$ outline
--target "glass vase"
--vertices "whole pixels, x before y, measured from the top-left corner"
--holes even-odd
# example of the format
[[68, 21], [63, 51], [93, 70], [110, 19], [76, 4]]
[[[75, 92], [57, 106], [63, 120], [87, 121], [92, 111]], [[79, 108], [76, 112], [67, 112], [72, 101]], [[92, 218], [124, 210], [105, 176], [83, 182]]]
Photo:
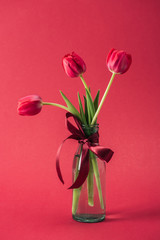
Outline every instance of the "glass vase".
[[[97, 158], [95, 154], [89, 150], [89, 173], [87, 178], [80, 188], [76, 188], [78, 189], [73, 189], [72, 210], [72, 216], [74, 220], [81, 222], [99, 222], [105, 219], [106, 211], [106, 169], [105, 162]], [[79, 142], [77, 150], [75, 154], [73, 162], [72, 175], [73, 182], [75, 181], [79, 173], [80, 167], [83, 144]], [[88, 137], [99, 130], [98, 124], [92, 126], [83, 126], [83, 130], [87, 138]]]

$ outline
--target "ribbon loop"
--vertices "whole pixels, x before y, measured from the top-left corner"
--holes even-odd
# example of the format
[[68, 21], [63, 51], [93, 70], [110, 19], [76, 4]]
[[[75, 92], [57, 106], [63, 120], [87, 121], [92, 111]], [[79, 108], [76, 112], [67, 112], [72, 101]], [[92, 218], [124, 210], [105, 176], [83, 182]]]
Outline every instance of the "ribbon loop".
[[[87, 177], [89, 172], [89, 150], [93, 152], [99, 159], [104, 161], [108, 163], [112, 157], [114, 152], [112, 150], [99, 145], [99, 133], [97, 132], [91, 135], [87, 138], [86, 137], [83, 131], [80, 123], [76, 117], [72, 114], [69, 112], [66, 113], [66, 124], [67, 128], [71, 133], [72, 134], [63, 141], [58, 149], [56, 157], [56, 168], [58, 176], [61, 182], [64, 184], [64, 182], [60, 168], [59, 158], [62, 147], [65, 141], [69, 139], [78, 140], [79, 143], [82, 144], [82, 148], [81, 165], [79, 173], [77, 178], [75, 181], [68, 189], [71, 189], [78, 188], [83, 184]], [[75, 127], [68, 119], [72, 117], [78, 128]]]

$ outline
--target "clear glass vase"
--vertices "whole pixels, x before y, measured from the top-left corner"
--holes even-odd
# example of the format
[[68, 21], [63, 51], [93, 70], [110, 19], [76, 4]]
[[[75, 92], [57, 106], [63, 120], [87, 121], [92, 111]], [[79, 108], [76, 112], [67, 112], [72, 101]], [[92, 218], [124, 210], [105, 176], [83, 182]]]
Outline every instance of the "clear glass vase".
[[[81, 187], [77, 188], [78, 189], [73, 189], [72, 210], [72, 216], [74, 220], [82, 222], [99, 222], [105, 219], [106, 211], [106, 169], [105, 162], [97, 158], [96, 155], [89, 150], [89, 165], [90, 163], [89, 173], [87, 178]], [[73, 182], [75, 181], [79, 173], [80, 167], [83, 144], [79, 142], [77, 150], [74, 157], [73, 164], [72, 174]], [[88, 137], [99, 130], [99, 127], [97, 123], [96, 125], [92, 126], [83, 126], [83, 130], [85, 133], [86, 137]]]

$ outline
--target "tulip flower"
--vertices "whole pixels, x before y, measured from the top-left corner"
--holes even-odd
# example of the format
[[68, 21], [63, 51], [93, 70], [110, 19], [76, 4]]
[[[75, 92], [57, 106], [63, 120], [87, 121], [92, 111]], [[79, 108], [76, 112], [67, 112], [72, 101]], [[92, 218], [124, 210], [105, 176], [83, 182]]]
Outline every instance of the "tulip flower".
[[72, 54], [69, 54], [65, 55], [62, 61], [62, 64], [65, 71], [68, 76], [73, 78], [76, 77], [77, 77], [86, 71], [86, 65], [84, 61], [83, 61], [81, 57], [79, 57], [76, 53], [72, 52]]
[[58, 107], [72, 113], [74, 115], [78, 118], [81, 119], [81, 118], [78, 111], [75, 108], [66, 97], [61, 91], [61, 93], [62, 95], [67, 104], [68, 107], [64, 106], [60, 104], [48, 102], [42, 102], [42, 98], [36, 95], [31, 95], [21, 98], [18, 102], [17, 113], [18, 111], [19, 115], [28, 116], [32, 116], [38, 114], [41, 110], [43, 105], [51, 105], [57, 107]]
[[25, 97], [24, 97], [19, 100], [18, 102], [18, 106], [17, 110], [20, 115], [26, 116], [30, 116], [38, 114], [41, 110], [42, 109], [42, 105], [43, 105], [41, 97], [40, 97], [36, 95], [30, 95]]
[[92, 120], [91, 124], [94, 124], [100, 111], [103, 104], [111, 86], [114, 78], [116, 74], [122, 74], [126, 72], [129, 68], [131, 64], [132, 60], [132, 59], [131, 55], [121, 50], [121, 51], [116, 50], [112, 48], [107, 57], [107, 58], [106, 62], [109, 70], [112, 72], [112, 75], [109, 82], [107, 87], [103, 96], [96, 112]]
[[68, 76], [73, 78], [76, 77], [80, 77], [81, 80], [85, 88], [89, 93], [91, 97], [91, 95], [89, 89], [82, 75], [86, 70], [86, 65], [82, 58], [77, 55], [76, 53], [72, 52], [72, 54], [69, 54], [65, 55], [62, 61], [62, 65], [65, 71]]
[[122, 74], [126, 72], [129, 68], [131, 64], [132, 60], [131, 55], [126, 53], [127, 52], [122, 51], [122, 50], [120, 51], [113, 49], [112, 48], [108, 55], [106, 62], [108, 68], [113, 74], [113, 72], [117, 74]]

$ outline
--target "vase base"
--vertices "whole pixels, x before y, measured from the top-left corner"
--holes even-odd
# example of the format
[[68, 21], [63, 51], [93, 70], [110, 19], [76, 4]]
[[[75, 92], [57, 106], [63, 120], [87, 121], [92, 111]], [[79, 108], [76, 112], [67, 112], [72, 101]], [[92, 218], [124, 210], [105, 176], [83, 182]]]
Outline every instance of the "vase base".
[[94, 223], [103, 221], [105, 218], [105, 214], [74, 214], [76, 215], [72, 215], [72, 217], [75, 221], [87, 223]]

